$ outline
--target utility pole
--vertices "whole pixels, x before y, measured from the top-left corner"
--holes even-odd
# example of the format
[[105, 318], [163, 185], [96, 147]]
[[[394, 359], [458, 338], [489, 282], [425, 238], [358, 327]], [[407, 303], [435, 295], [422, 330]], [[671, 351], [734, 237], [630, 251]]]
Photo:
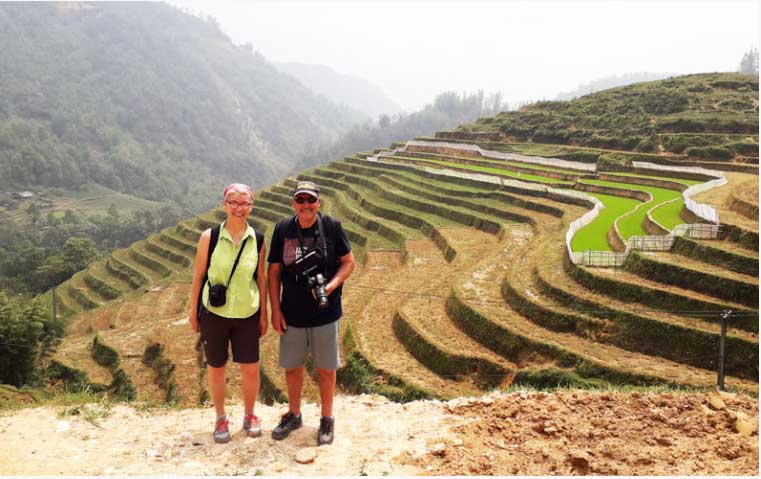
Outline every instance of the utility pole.
[[719, 346], [718, 375], [717, 384], [720, 391], [725, 391], [724, 377], [725, 375], [724, 371], [725, 367], [725, 344], [728, 320], [731, 315], [732, 310], [722, 310], [720, 314], [721, 320], [721, 332]]
[[55, 285], [52, 289], [52, 318], [54, 324], [56, 321], [56, 288]]

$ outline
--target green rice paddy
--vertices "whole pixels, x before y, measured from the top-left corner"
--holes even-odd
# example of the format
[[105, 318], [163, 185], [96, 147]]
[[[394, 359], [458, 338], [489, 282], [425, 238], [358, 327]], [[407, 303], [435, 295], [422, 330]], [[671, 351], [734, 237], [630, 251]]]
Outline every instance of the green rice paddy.
[[575, 234], [571, 242], [571, 249], [576, 252], [588, 250], [599, 251], [611, 251], [611, 248], [607, 241], [607, 235], [608, 231], [616, 219], [621, 216], [634, 209], [641, 202], [635, 199], [626, 198], [617, 196], [588, 192], [588, 194], [600, 200], [605, 206], [594, 220]]
[[[644, 204], [634, 212], [621, 219], [618, 223], [619, 231], [625, 240], [633, 236], [646, 235], [647, 233], [642, 229], [642, 224], [648, 210], [657, 205], [661, 205], [672, 200], [676, 200], [671, 203], [669, 208], [660, 209], [660, 207], [656, 209], [657, 217], [670, 224], [681, 224], [683, 222], [679, 216], [679, 212], [683, 204], [683, 198], [680, 191], [664, 189], [655, 187], [597, 180], [582, 180], [583, 183], [639, 191], [648, 192], [652, 196], [652, 200]], [[665, 223], [663, 227], [667, 227]]]

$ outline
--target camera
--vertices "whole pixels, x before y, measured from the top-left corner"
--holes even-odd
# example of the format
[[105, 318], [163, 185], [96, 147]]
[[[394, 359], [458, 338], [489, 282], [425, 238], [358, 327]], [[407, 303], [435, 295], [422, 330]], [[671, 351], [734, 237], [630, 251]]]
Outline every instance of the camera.
[[314, 276], [310, 276], [308, 279], [308, 284], [310, 288], [314, 290], [318, 303], [318, 309], [324, 309], [328, 308], [329, 304], [328, 298], [325, 287], [326, 283], [324, 276], [320, 273], [319, 273]]
[[318, 304], [319, 309], [326, 309], [329, 305], [327, 294], [325, 288], [327, 282], [322, 272], [325, 262], [321, 250], [317, 249], [313, 249], [294, 261], [291, 267], [297, 283], [305, 286], [314, 291]]
[[227, 289], [225, 285], [209, 285], [208, 296], [209, 303], [211, 306], [218, 307], [224, 306], [226, 302], [226, 293]]

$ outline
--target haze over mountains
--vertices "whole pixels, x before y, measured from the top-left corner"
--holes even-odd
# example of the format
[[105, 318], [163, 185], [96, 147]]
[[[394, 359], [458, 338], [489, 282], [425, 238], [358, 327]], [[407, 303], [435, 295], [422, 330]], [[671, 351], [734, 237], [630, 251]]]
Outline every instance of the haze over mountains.
[[275, 67], [299, 80], [306, 86], [318, 93], [323, 95], [337, 103], [345, 105], [366, 115], [366, 119], [375, 120], [382, 114], [391, 115], [403, 110], [400, 106], [387, 96], [385, 92], [378, 86], [370, 81], [359, 77], [340, 73], [328, 66], [290, 62], [274, 62]]

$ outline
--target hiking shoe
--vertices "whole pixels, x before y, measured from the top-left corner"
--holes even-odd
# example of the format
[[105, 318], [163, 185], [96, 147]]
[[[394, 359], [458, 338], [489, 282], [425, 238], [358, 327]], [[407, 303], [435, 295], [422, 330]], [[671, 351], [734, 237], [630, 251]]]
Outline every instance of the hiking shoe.
[[249, 437], [258, 437], [262, 435], [262, 429], [261, 422], [260, 418], [252, 414], [245, 414], [243, 422], [243, 428]]
[[297, 416], [290, 412], [281, 417], [279, 424], [272, 430], [272, 439], [279, 440], [285, 439], [289, 435], [291, 431], [298, 429], [303, 425], [301, 413]]
[[326, 444], [332, 444], [334, 437], [334, 417], [321, 417], [320, 424], [317, 436], [317, 445], [320, 446]]
[[229, 424], [226, 416], [221, 416], [223, 417], [217, 419], [214, 430], [213, 434], [215, 443], [226, 443], [230, 441], [231, 437], [229, 430]]

